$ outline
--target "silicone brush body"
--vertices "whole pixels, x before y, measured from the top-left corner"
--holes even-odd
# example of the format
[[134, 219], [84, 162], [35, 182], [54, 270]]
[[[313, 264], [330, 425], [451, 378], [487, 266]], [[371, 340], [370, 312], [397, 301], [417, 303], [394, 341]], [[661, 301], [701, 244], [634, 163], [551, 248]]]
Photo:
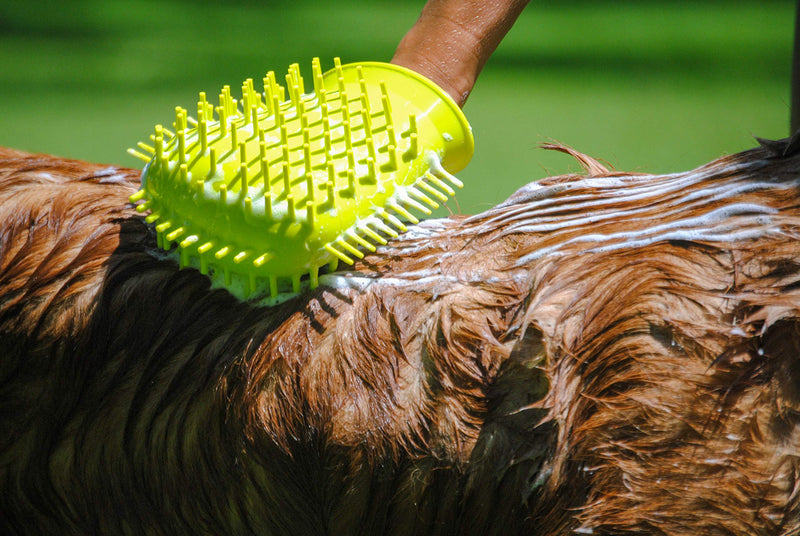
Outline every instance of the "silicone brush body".
[[251, 79], [242, 84], [242, 98], [237, 102], [226, 85], [214, 107], [201, 92], [195, 119], [178, 106], [172, 130], [157, 125], [150, 144], [142, 143], [130, 153], [147, 162], [142, 177], [142, 188], [130, 198], [156, 229], [159, 247], [169, 250], [178, 245], [181, 267], [190, 266], [209, 274], [239, 297], [278, 297], [317, 287], [319, 268], [342, 261], [349, 264], [406, 229], [404, 221], [417, 222], [414, 212], [428, 214], [462, 185], [453, 175], [470, 161], [474, 145], [471, 130], [461, 110], [443, 90], [413, 71], [387, 63], [339, 64], [323, 75], [317, 58], [312, 62], [313, 92], [306, 94], [297, 63], [290, 67], [284, 88], [278, 84], [272, 71], [263, 80], [263, 92], [256, 91]]

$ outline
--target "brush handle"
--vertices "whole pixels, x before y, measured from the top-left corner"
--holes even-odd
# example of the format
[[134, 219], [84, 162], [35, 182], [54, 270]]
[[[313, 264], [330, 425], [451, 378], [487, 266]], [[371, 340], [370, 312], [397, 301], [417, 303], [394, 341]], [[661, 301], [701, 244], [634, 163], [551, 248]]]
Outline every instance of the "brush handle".
[[[443, 166], [449, 173], [457, 173], [466, 167], [474, 153], [474, 140], [471, 128], [463, 112], [450, 95], [431, 80], [412, 70], [395, 64], [376, 62], [366, 62], [343, 65], [342, 70], [346, 85], [359, 83], [359, 68], [373, 98], [379, 98], [377, 94], [381, 82], [385, 83], [393, 97], [391, 113], [396, 124], [407, 123], [409, 115], [416, 114], [418, 137], [426, 150], [435, 150], [439, 155]], [[333, 69], [324, 75], [325, 88], [333, 88], [337, 71]]]

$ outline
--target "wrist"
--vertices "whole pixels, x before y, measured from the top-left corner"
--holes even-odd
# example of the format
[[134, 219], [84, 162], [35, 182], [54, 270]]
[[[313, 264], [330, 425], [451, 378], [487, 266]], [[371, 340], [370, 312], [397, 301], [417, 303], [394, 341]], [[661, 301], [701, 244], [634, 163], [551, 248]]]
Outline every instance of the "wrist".
[[459, 107], [463, 107], [474, 85], [477, 75], [477, 69], [466, 65], [461, 61], [448, 61], [439, 54], [429, 55], [416, 46], [407, 49], [399, 48], [392, 59], [392, 63], [411, 69], [432, 81], [451, 96]]

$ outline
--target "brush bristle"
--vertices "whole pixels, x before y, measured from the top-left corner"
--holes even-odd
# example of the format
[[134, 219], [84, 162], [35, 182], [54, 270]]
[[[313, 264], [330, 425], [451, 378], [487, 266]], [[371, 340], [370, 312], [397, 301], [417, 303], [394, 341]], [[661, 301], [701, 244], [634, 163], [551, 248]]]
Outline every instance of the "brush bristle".
[[[177, 242], [182, 266], [192, 265], [205, 272], [221, 269], [227, 285], [234, 275], [244, 276], [245, 296], [255, 291], [260, 282], [266, 282], [272, 296], [289, 283], [295, 293], [302, 274], [308, 274], [309, 287], [316, 287], [318, 268], [338, 260], [351, 264], [389, 237], [406, 230], [403, 221], [418, 222], [411, 210], [427, 214], [442, 201], [461, 183], [438, 164], [445, 142], [453, 134], [437, 135], [427, 147], [420, 143], [419, 114], [427, 111], [393, 95], [384, 80], [376, 83], [369, 64], [342, 66], [337, 57], [333, 70], [323, 75], [318, 58], [312, 61], [313, 92], [307, 94], [298, 64], [289, 67], [285, 88], [278, 85], [273, 71], [263, 78], [263, 92], [255, 91], [252, 79], [244, 81], [240, 100], [233, 98], [229, 86], [223, 87], [216, 107], [200, 92], [196, 120], [184, 108], [176, 107], [172, 130], [157, 125], [150, 144], [141, 143], [131, 154], [147, 162], [142, 189], [130, 198], [144, 211], [150, 210], [160, 246], [167, 249]], [[471, 154], [471, 132], [467, 132]]]

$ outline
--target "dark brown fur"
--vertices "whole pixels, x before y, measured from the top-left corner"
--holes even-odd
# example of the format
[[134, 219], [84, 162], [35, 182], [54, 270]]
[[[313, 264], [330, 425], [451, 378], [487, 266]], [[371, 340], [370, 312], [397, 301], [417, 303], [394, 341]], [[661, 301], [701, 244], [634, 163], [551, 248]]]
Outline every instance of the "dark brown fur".
[[[732, 156], [679, 176], [614, 175], [593, 160], [579, 156], [596, 180], [575, 176], [548, 178], [482, 215], [425, 223], [356, 266], [352, 275], [327, 276], [322, 287], [272, 309], [242, 302], [156, 251], [154, 235], [126, 199], [138, 186], [138, 172], [0, 149], [0, 532], [7, 534], [626, 534], [793, 535], [800, 529], [800, 158], [781, 143]], [[693, 219], [716, 213], [719, 233], [682, 234]]]

